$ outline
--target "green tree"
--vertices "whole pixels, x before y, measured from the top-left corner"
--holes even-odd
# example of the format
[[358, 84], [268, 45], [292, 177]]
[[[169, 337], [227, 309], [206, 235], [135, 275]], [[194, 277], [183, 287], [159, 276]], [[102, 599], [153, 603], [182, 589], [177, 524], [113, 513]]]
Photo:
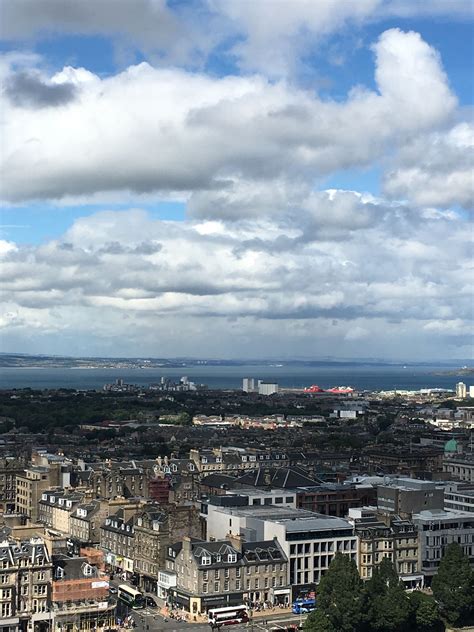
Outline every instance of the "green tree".
[[439, 566], [437, 575], [433, 578], [432, 585], [433, 595], [438, 604], [441, 614], [449, 624], [458, 624], [467, 619], [474, 614], [474, 575], [470, 567], [469, 560], [464, 554], [458, 543], [451, 543], [447, 548]]
[[365, 591], [366, 607], [370, 629], [379, 632], [404, 632], [408, 629], [410, 612], [408, 598], [403, 585], [399, 579], [393, 564], [388, 558], [384, 558], [379, 566], [375, 568], [372, 578], [367, 582]]
[[437, 604], [433, 597], [422, 592], [418, 591], [411, 593], [408, 598], [410, 603], [410, 609], [412, 613], [412, 622], [411, 629], [417, 632], [436, 632], [439, 630], [444, 630], [444, 626], [441, 621]]
[[349, 556], [337, 553], [330, 565], [328, 570], [321, 580], [318, 589], [316, 598], [317, 608], [306, 620], [304, 628], [307, 632], [357, 632], [362, 629], [363, 618], [362, 603], [362, 582], [359, 576], [355, 562], [351, 560]]

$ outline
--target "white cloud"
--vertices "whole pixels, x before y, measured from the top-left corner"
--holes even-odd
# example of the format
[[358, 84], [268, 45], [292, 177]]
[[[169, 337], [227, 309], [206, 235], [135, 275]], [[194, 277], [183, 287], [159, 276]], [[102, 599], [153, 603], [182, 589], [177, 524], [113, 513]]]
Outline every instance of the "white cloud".
[[[439, 339], [438, 353], [452, 352], [450, 344], [460, 345], [456, 330], [468, 331], [472, 315], [472, 264], [465, 221], [440, 214], [422, 218], [407, 208], [392, 209], [383, 201], [372, 201], [370, 211], [378, 220], [352, 228], [343, 211], [336, 232], [308, 232], [308, 213], [260, 217], [251, 221], [189, 220], [182, 222], [159, 221], [140, 210], [117, 212], [105, 211], [77, 220], [62, 238], [36, 247], [19, 246], [5, 253], [1, 271], [3, 340], [27, 340], [33, 327], [37, 339], [55, 336], [65, 344], [73, 335], [96, 352], [110, 352], [108, 340], [123, 341], [122, 352], [172, 353], [226, 354], [241, 344], [243, 355], [310, 353], [313, 344], [318, 353], [331, 353], [331, 345], [336, 345], [339, 354], [385, 349], [387, 332], [396, 338], [395, 356], [411, 356], [415, 347], [428, 354], [434, 339]], [[317, 194], [326, 204], [347, 205], [346, 197], [358, 212], [358, 197], [353, 192], [331, 191]]]
[[[451, 114], [456, 102], [449, 89], [435, 51], [416, 34], [393, 30], [385, 32], [374, 46], [376, 54], [376, 75], [380, 93], [355, 89], [344, 103], [321, 101], [313, 95], [282, 82], [274, 84], [260, 77], [230, 77], [219, 79], [177, 70], [159, 70], [144, 63], [109, 78], [94, 77], [82, 70], [66, 69], [51, 81], [74, 84], [74, 97], [65, 103], [35, 109], [14, 98], [14, 83], [3, 106], [3, 146], [4, 164], [2, 178], [4, 197], [12, 202], [30, 199], [55, 199], [90, 196], [107, 191], [133, 191], [138, 193], [229, 189], [230, 183], [243, 179], [257, 183], [277, 180], [307, 182], [336, 170], [355, 165], [369, 164], [402, 139], [430, 129], [444, 121]], [[35, 76], [42, 86], [52, 84], [48, 77]], [[417, 65], [423, 72], [411, 75]]]
[[474, 207], [474, 175], [473, 171], [474, 157], [474, 124], [463, 122], [456, 125], [446, 132], [435, 132], [414, 138], [401, 149], [396, 158], [394, 168], [385, 174], [384, 189], [388, 195], [400, 198], [406, 198], [419, 205], [432, 205], [440, 207], [458, 205], [468, 208]]

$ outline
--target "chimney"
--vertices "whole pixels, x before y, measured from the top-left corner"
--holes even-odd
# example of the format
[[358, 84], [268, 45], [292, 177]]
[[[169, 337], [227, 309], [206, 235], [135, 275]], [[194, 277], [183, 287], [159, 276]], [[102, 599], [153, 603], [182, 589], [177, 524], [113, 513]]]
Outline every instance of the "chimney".
[[191, 553], [191, 538], [187, 536], [184, 536], [182, 540], [182, 550], [184, 554], [190, 555]]
[[242, 547], [244, 540], [241, 534], [234, 534], [230, 532], [227, 536], [227, 539], [232, 546], [239, 552], [241, 553], [242, 551]]

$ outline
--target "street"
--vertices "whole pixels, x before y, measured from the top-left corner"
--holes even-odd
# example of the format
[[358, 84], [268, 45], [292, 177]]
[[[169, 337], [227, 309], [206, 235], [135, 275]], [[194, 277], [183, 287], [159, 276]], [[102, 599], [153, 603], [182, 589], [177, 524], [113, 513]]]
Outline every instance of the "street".
[[[152, 609], [145, 609], [138, 611], [132, 611], [131, 614], [136, 624], [135, 632], [157, 632], [163, 630], [167, 630], [171, 632], [176, 631], [188, 630], [188, 632], [205, 630], [210, 632], [211, 628], [208, 624], [201, 624], [181, 622], [175, 621], [170, 619], [166, 620], [163, 616]], [[278, 629], [285, 629], [291, 625], [298, 625], [305, 620], [305, 617], [285, 614], [287, 615], [275, 615], [264, 618], [255, 618], [253, 621], [246, 624], [229, 626], [229, 630], [233, 632], [265, 631], [267, 632]], [[262, 621], [266, 621], [265, 625]]]

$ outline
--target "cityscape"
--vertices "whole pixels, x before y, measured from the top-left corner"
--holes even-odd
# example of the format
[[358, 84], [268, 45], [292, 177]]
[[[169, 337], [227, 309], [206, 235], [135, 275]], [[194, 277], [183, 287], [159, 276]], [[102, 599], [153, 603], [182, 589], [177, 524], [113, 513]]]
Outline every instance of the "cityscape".
[[0, 0], [0, 632], [474, 632], [474, 71], [474, 0]]

